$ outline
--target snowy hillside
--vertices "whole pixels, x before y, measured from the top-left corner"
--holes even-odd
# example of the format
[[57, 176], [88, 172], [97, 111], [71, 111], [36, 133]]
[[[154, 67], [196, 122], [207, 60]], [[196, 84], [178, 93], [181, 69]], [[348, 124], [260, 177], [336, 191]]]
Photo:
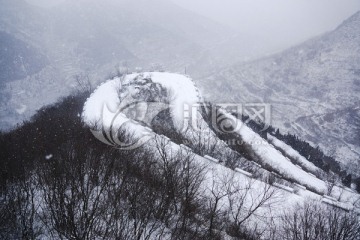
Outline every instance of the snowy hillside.
[[286, 144], [275, 137], [268, 134], [267, 137], [267, 138], [272, 145], [279, 149], [283, 151], [284, 155], [286, 155], [292, 158], [296, 163], [297, 164], [304, 168], [313, 174], [315, 174], [321, 170], [312, 163], [308, 161], [305, 157], [301, 156], [298, 152], [291, 147]]
[[[210, 239], [293, 240], [295, 234], [311, 232], [312, 236], [320, 234], [319, 239], [331, 239], [331, 234], [350, 234], [345, 240], [359, 240], [359, 194], [341, 184], [332, 173], [317, 171], [304, 157], [284, 142], [282, 136], [275, 131], [277, 138], [256, 133], [253, 125], [237, 119], [229, 109], [204, 102], [193, 81], [187, 76], [165, 72], [145, 72], [117, 76], [101, 84], [92, 92], [77, 93], [42, 109], [30, 121], [7, 133], [0, 133], [0, 239], [9, 239], [82, 239]], [[222, 123], [211, 120], [215, 115]], [[318, 225], [323, 226], [323, 231], [318, 232]]]
[[[196, 87], [191, 79], [183, 75], [160, 72], [147, 72], [142, 74], [138, 73], [115, 78], [106, 82], [99, 86], [85, 103], [82, 115], [83, 121], [92, 128], [95, 136], [103, 142], [120, 148], [124, 147], [114, 134], [121, 129], [129, 133], [130, 141], [139, 144], [139, 139], [143, 140], [142, 144], [150, 148], [156, 148], [156, 143], [161, 139], [171, 145], [167, 151], [175, 152], [190, 149], [195, 152], [196, 145], [213, 143], [218, 144], [204, 155], [197, 153], [196, 160], [200, 165], [205, 164], [209, 170], [209, 176], [205, 188], [210, 188], [221, 174], [230, 175], [234, 174], [239, 182], [249, 181], [254, 178], [259, 184], [270, 184], [284, 194], [284, 201], [288, 202], [289, 206], [303, 201], [308, 198], [321, 201], [323, 195], [330, 195], [336, 200], [332, 203], [343, 209], [353, 209], [359, 195], [341, 185], [335, 187], [329, 192], [328, 183], [314, 175], [318, 169], [297, 152], [279, 140], [271, 137], [268, 142], [243, 124], [236, 132], [243, 141], [250, 146], [251, 150], [257, 157], [258, 163], [252, 165], [257, 167], [243, 167], [247, 164], [251, 164], [250, 160], [245, 159], [236, 152], [234, 160], [238, 162], [238, 167], [234, 169], [228, 166], [225, 160], [233, 150], [216, 136], [206, 121], [202, 118], [196, 122], [202, 126], [201, 133], [194, 138], [197, 130], [191, 125], [195, 115], [201, 114], [199, 109], [197, 113], [192, 112], [191, 117], [187, 118], [184, 112], [184, 106], [202, 103], [201, 97]], [[158, 134], [152, 130], [151, 121], [144, 121], [145, 117], [139, 120], [139, 114], [132, 115], [125, 106], [129, 106], [136, 102], [135, 108], [140, 111], [144, 109], [144, 105], [137, 104], [143, 101], [149, 101], [150, 97], [168, 105], [155, 112], [151, 113], [153, 117], [168, 107], [175, 127], [174, 131], [180, 133], [186, 147], [182, 144], [178, 146], [178, 139], [166, 137]], [[222, 110], [225, 116], [233, 122], [238, 122], [233, 116]], [[143, 94], [152, 88], [155, 95]], [[292, 163], [287, 156], [296, 159], [297, 163]], [[274, 181], [269, 181], [267, 177], [273, 177]], [[282, 153], [275, 148], [283, 150], [286, 154]], [[256, 176], [256, 172], [260, 172], [260, 176]], [[273, 172], [268, 171], [269, 165]], [[250, 144], [257, 142], [262, 144]], [[256, 191], [257, 187], [252, 190]]]
[[[141, 0], [0, 0], [0, 239], [25, 239], [84, 240], [107, 239], [134, 240], [360, 240], [360, 12], [353, 0], [339, 7], [335, 1], [325, 7], [318, 3], [285, 0], [275, 7], [254, 1], [224, 1]], [[291, 46], [319, 33], [323, 34], [296, 46]]]
[[[190, 72], [194, 75], [207, 72], [228, 57], [211, 53], [210, 49], [219, 42], [223, 42], [232, 35], [229, 30], [217, 23], [181, 8], [171, 2], [162, 0], [152, 1], [144, 1], [140, 0], [132, 1], [125, 0], [117, 1], [64, 1], [59, 5], [46, 9], [31, 5], [24, 0], [1, 1], [2, 6], [0, 10], [0, 31], [5, 32], [13, 39], [18, 39], [29, 49], [23, 52], [24, 62], [28, 59], [36, 59], [31, 64], [26, 63], [25, 68], [15, 74], [14, 69], [6, 70], [7, 65], [3, 62], [0, 67], [4, 69], [2, 78], [10, 74], [6, 85], [1, 88], [1, 95], [7, 95], [6, 99], [1, 99], [1, 104], [0, 114], [7, 117], [0, 120], [0, 128], [8, 129], [30, 117], [42, 106], [52, 103], [78, 89], [78, 79], [87, 79], [95, 86], [100, 82], [119, 70], [142, 68], [149, 71], [165, 69], [173, 71]], [[26, 105], [25, 111], [14, 111]], [[2, 41], [0, 46], [6, 49], [6, 42]], [[32, 48], [38, 52], [33, 54]], [[43, 56], [44, 62], [38, 55]], [[15, 40], [11, 43], [16, 45]], [[3, 57], [9, 56], [4, 53]]]
[[285, 132], [289, 131], [321, 147], [330, 155], [335, 156], [337, 160], [345, 164], [350, 164], [360, 160], [359, 131], [360, 112], [358, 106], [360, 102], [359, 88], [360, 78], [359, 72], [360, 56], [360, 12], [358, 12], [333, 31], [278, 54], [259, 60], [244, 64], [238, 64], [206, 78], [199, 80], [198, 85], [203, 91], [207, 99], [214, 101], [251, 103], [262, 102], [271, 104], [273, 109], [272, 124]]

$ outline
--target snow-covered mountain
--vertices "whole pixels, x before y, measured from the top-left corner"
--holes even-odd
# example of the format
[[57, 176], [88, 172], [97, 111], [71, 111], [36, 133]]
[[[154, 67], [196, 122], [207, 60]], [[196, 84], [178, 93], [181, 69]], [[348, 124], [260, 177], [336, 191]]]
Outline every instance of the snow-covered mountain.
[[41, 70], [48, 62], [45, 56], [41, 54], [38, 50], [4, 32], [0, 32], [0, 40], [2, 47], [0, 50], [0, 84], [3, 84], [5, 82], [23, 78], [29, 75], [35, 74]]
[[[184, 151], [190, 151], [194, 153], [197, 164], [206, 166], [207, 174], [204, 189], [209, 189], [220, 180], [221, 176], [233, 174], [239, 183], [247, 182], [251, 179], [256, 179], [256, 186], [251, 191], [259, 191], [262, 185], [271, 185], [282, 192], [282, 205], [274, 212], [279, 212], [284, 205], [289, 207], [310, 199], [333, 205], [346, 210], [352, 209], [359, 196], [355, 192], [339, 183], [329, 188], [330, 184], [327, 180], [327, 174], [306, 159], [288, 145], [272, 136], [263, 138], [224, 109], [218, 110], [233, 126], [235, 140], [241, 140], [251, 154], [251, 159], [233, 149], [230, 143], [219, 139], [218, 133], [214, 129], [213, 122], [208, 122], [201, 111], [201, 107], [193, 108], [193, 106], [204, 106], [202, 98], [192, 79], [186, 76], [164, 72], [146, 72], [144, 73], [135, 73], [109, 80], [100, 85], [85, 102], [82, 115], [83, 120], [92, 130], [94, 136], [104, 143], [111, 145], [122, 150], [133, 150], [144, 145], [148, 148], [156, 149], [163, 140], [166, 151], [173, 153]], [[163, 135], [154, 128], [152, 119], [147, 116], [154, 117], [167, 109], [169, 110], [170, 118], [163, 118], [160, 127], [164, 130], [164, 126], [171, 122], [174, 128], [171, 130], [167, 129]], [[118, 133], [124, 131], [128, 139], [120, 139]]]
[[[33, 115], [36, 109], [44, 105], [51, 103], [75, 90], [77, 85], [74, 75], [88, 76], [94, 84], [105, 79], [120, 67], [133, 69], [139, 67], [146, 69], [163, 68], [169, 70], [181, 72], [187, 71], [194, 75], [206, 72], [216, 67], [228, 57], [218, 55], [212, 49], [232, 37], [232, 32], [221, 25], [210, 20], [183, 9], [168, 1], [163, 0], [149, 1], [138, 0], [134, 1], [123, 0], [119, 1], [66, 1], [50, 9], [45, 9], [28, 4], [25, 0], [8, 1], [2, 0], [0, 12], [0, 30], [12, 38], [22, 42], [26, 46], [49, 61], [35, 72], [29, 70], [27, 75], [12, 75], [9, 79], [15, 80], [1, 88], [2, 94], [11, 96], [1, 103], [1, 127], [12, 126]], [[17, 69], [13, 68], [3, 73], [6, 77]], [[5, 42], [1, 41], [1, 47], [6, 49]], [[14, 109], [26, 109], [20, 113]]]
[[335, 156], [337, 160], [345, 164], [349, 164], [359, 162], [360, 156], [360, 111], [359, 107], [360, 99], [359, 93], [360, 89], [360, 12], [358, 12], [333, 31], [306, 42], [281, 53], [263, 59], [243, 64], [239, 64], [205, 78], [198, 82], [199, 86], [210, 100], [250, 103], [259, 102], [264, 102], [272, 105], [272, 124], [284, 131], [289, 131], [321, 147], [329, 154]]
[[[312, 239], [327, 239], [340, 235], [345, 239], [359, 239], [360, 177], [359, 166], [344, 170], [335, 160], [296, 136], [282, 134], [285, 129], [325, 149], [344, 164], [360, 157], [360, 100], [358, 94], [360, 87], [360, 47], [360, 11], [334, 31], [276, 55], [246, 64], [238, 63], [256, 55], [257, 49], [238, 47], [240, 37], [216, 23], [185, 10], [166, 0], [66, 0], [52, 8], [44, 9], [27, 4], [26, 0], [0, 0], [0, 157], [0, 239], [154, 239], [218, 239], [292, 239], [303, 234]], [[269, 102], [272, 106], [273, 117], [271, 124], [281, 128], [281, 133], [275, 128], [250, 116], [249, 109], [269, 120]], [[247, 110], [241, 103], [268, 103], [254, 104]], [[13, 128], [24, 119], [30, 120]], [[219, 70], [236, 62], [235, 66]], [[200, 81], [192, 80], [187, 73]]]
[[[318, 226], [324, 226], [320, 239], [329, 239], [330, 229], [340, 227], [339, 234], [352, 233], [350, 239], [358, 239], [358, 228], [359, 194], [355, 192], [355, 183], [359, 192], [359, 181], [342, 181], [325, 168], [321, 169], [283, 141], [280, 134], [272, 130], [264, 134], [258, 134], [252, 125], [230, 113], [227, 108], [205, 103], [193, 80], [184, 75], [165, 72], [141, 72], [117, 76], [106, 81], [91, 92], [84, 92], [70, 96], [50, 106], [44, 107], [30, 121], [7, 133], [0, 134], [2, 160], [0, 170], [2, 188], [0, 235], [5, 239], [28, 235], [29, 228], [31, 236], [55, 239], [97, 237], [104, 239], [132, 239], [136, 238], [187, 239], [282, 239], [288, 230], [289, 219], [305, 223], [291, 231], [298, 235], [298, 228], [307, 233], [310, 227], [316, 236]], [[180, 226], [185, 233], [177, 234]], [[85, 222], [92, 222], [89, 226], [83, 227]], [[139, 230], [137, 223], [145, 230]], [[285, 239], [294, 239], [291, 235]], [[344, 230], [339, 226], [346, 226]]]
[[[226, 142], [219, 140], [215, 131], [201, 114], [201, 108], [192, 108], [196, 104], [203, 104], [201, 95], [191, 79], [185, 76], [163, 72], [133, 73], [123, 77], [118, 77], [103, 83], [92, 93], [85, 103], [82, 119], [93, 131], [94, 135], [106, 143], [120, 148], [124, 147], [116, 141], [116, 133], [121, 129], [129, 132], [129, 138], [127, 142], [137, 141], [142, 135], [146, 136], [147, 141], [155, 134], [152, 130], [152, 121], [145, 116], [149, 114], [153, 117], [166, 109], [170, 110], [171, 120], [174, 126], [173, 130], [182, 136], [183, 140], [191, 148], [199, 144], [215, 145], [204, 152], [226, 163], [227, 153], [233, 151]], [[264, 169], [269, 168], [274, 171], [269, 173], [279, 174], [282, 178], [291, 180], [306, 186], [317, 194], [327, 194], [326, 182], [316, 177], [322, 170], [316, 167], [292, 148], [274, 137], [270, 136], [263, 138], [223, 109], [221, 109], [222, 114], [235, 125], [234, 130], [242, 141], [250, 147], [252, 152], [256, 155], [259, 166]], [[292, 158], [297, 158], [297, 165], [292, 162], [282, 153], [277, 148], [281, 150]], [[155, 110], [150, 106], [155, 103], [166, 106]], [[190, 115], [186, 113], [189, 108], [193, 109]], [[253, 160], [241, 158], [250, 163]], [[175, 142], [179, 139], [168, 139]], [[205, 140], [202, 144], [200, 138]], [[240, 162], [240, 153], [238, 158]]]

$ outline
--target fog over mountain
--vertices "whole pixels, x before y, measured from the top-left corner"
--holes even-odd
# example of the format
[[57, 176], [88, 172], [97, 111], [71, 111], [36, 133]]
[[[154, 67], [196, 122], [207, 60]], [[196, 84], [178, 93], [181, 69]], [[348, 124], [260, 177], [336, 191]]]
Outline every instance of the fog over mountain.
[[360, 0], [119, 0], [0, 0], [0, 239], [162, 239], [227, 240], [232, 239], [261, 240], [302, 240], [306, 239], [360, 240]]
[[281, 50], [300, 43], [313, 37], [335, 29], [342, 21], [360, 10], [360, 2], [356, 0], [349, 0], [345, 1], [335, 0], [320, 0], [316, 1], [304, 0], [294, 0], [290, 1], [284, 0], [274, 0], [270, 1], [264, 0], [200, 0], [196, 1], [186, 0], [173, 0], [174, 2], [183, 7], [208, 17], [233, 28], [249, 38], [249, 36], [257, 36], [262, 39], [262, 46], [265, 46], [267, 51], [277, 50]]
[[[203, 93], [210, 99], [252, 102], [262, 101], [274, 104], [274, 123], [285, 130], [290, 130], [325, 148], [332, 149], [339, 141], [347, 145], [337, 149], [335, 155], [348, 161], [357, 157], [356, 140], [346, 124], [339, 131], [335, 121], [331, 124], [321, 119], [347, 111], [336, 118], [353, 126], [353, 114], [356, 108], [358, 87], [356, 78], [358, 62], [357, 45], [358, 38], [357, 14], [332, 32], [322, 35], [321, 33], [330, 30], [357, 9], [359, 2], [353, 1], [340, 5], [338, 1], [329, 1], [327, 8], [321, 9], [319, 3], [297, 2], [289, 4], [279, 0], [277, 6], [261, 1], [248, 2], [242, 1], [235, 3], [229, 0], [221, 5], [217, 0], [206, 3], [200, 1], [192, 4], [187, 1], [145, 0], [98, 1], [92, 0], [73, 1], [67, 0], [50, 1], [30, 0], [2, 1], [0, 28], [2, 39], [1, 106], [1, 127], [7, 129], [28, 118], [43, 105], [51, 103], [77, 89], [79, 78], [88, 79], [94, 86], [120, 69], [160, 69], [190, 74], [207, 90]], [[301, 45], [263, 60], [253, 61], [292, 45], [307, 37], [321, 35]], [[330, 145], [324, 146], [324, 140], [331, 141]], [[263, 90], [258, 83], [265, 84]], [[281, 21], [284, 16], [289, 22]], [[336, 9], [336, 17], [331, 17]]]
[[[1, 31], [25, 45], [31, 51], [33, 56], [41, 56], [48, 61], [46, 65], [38, 61], [38, 65], [31, 74], [24, 75], [12, 75], [10, 80], [17, 80], [6, 84], [2, 89], [2, 96], [8, 95], [1, 105], [2, 125], [8, 127], [20, 122], [30, 116], [40, 107], [70, 93], [76, 86], [75, 75], [89, 75], [91, 80], [96, 81], [104, 80], [121, 66], [134, 69], [136, 67], [149, 68], [156, 66], [169, 70], [198, 74], [205, 74], [209, 69], [213, 69], [228, 61], [226, 56], [219, 56], [211, 50], [214, 46], [225, 41], [232, 35], [231, 31], [222, 25], [183, 9], [167, 1], [129, 1], [125, 0], [117, 2], [111, 1], [63, 1], [51, 8], [43, 8], [29, 4], [24, 0], [8, 1], [2, 1], [1, 12]], [[9, 63], [2, 74], [6, 76], [19, 69]], [[17, 51], [24, 51], [19, 48]]]
[[[360, 101], [360, 77], [359, 73], [360, 59], [360, 11], [344, 22], [337, 28], [331, 32], [306, 42], [276, 55], [244, 64], [238, 64], [202, 80], [202, 85], [209, 98], [220, 101], [247, 102], [260, 102], [271, 103], [273, 108], [273, 124], [279, 127], [285, 131], [289, 131], [310, 141], [315, 145], [319, 145], [340, 160], [347, 163], [358, 161], [360, 154], [360, 111], [359, 107]], [[213, 91], [215, 85], [222, 90]], [[222, 92], [229, 93], [223, 96]]]
[[[199, 0], [195, 1], [187, 0], [168, 0], [179, 6], [218, 22], [231, 28], [242, 35], [241, 41], [243, 45], [251, 45], [259, 49], [260, 54], [270, 53], [284, 49], [336, 28], [340, 22], [349, 17], [360, 9], [360, 2], [357, 0], [347, 0], [346, 2], [339, 0], [320, 0], [316, 1], [300, 0], [294, 0], [290, 2], [286, 0], [275, 0], [271, 1], [263, 0]], [[55, 6], [66, 0], [26, 0], [30, 3], [39, 6], [47, 8]]]

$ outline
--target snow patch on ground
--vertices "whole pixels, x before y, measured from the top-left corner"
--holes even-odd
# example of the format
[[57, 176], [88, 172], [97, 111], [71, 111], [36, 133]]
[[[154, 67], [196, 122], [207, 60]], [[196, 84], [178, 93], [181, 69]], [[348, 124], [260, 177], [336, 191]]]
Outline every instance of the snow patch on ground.
[[[120, 102], [116, 88], [119, 84], [120, 78], [116, 78], [106, 82], [100, 85], [91, 95], [87, 100], [84, 105], [82, 116], [83, 121], [91, 127], [101, 127], [106, 122], [111, 122], [112, 119], [106, 119], [103, 113], [104, 111], [103, 109], [105, 105], [108, 110], [114, 113], [117, 112]], [[113, 116], [108, 116], [111, 117]]]
[[282, 150], [289, 156], [295, 160], [300, 166], [313, 173], [320, 171], [320, 169], [313, 164], [314, 163], [309, 162], [306, 158], [301, 155], [295, 150], [293, 148], [282, 141], [273, 136], [269, 134], [268, 133], [267, 138], [271, 144], [272, 144], [276, 147]]
[[[124, 84], [131, 83], [132, 80], [141, 75], [144, 78], [150, 78], [154, 83], [158, 83], [168, 90], [170, 94], [170, 108], [174, 123], [176, 128], [181, 129], [184, 119], [184, 104], [188, 104], [190, 106], [200, 101], [200, 97], [198, 91], [193, 82], [190, 78], [183, 75], [163, 72], [147, 72], [140, 74], [136, 73], [127, 75], [123, 78], [115, 78], [104, 83], [98, 87], [86, 102], [83, 109], [82, 118], [85, 123], [91, 126], [103, 126], [104, 122], [111, 123], [110, 119], [104, 119], [103, 109], [105, 105], [109, 111], [114, 113], [118, 111], [120, 105], [120, 101], [118, 93], [119, 88]], [[109, 118], [113, 117], [110, 113], [106, 116]], [[110, 127], [107, 123], [104, 127]]]
[[[317, 192], [324, 193], [326, 192], [326, 186], [325, 182], [321, 180], [301, 169], [300, 169], [292, 163], [269, 143], [265, 142], [262, 144], [252, 144], [251, 147], [252, 149], [262, 160], [270, 165], [279, 172], [283, 176], [293, 180], [306, 186], [311, 187], [317, 191]], [[237, 132], [241, 137], [244, 142], [249, 144], [259, 142], [263, 142], [261, 136], [260, 136], [245, 125], [243, 124], [239, 131]], [[230, 119], [236, 122], [236, 118], [230, 114], [224, 111], [223, 113]]]

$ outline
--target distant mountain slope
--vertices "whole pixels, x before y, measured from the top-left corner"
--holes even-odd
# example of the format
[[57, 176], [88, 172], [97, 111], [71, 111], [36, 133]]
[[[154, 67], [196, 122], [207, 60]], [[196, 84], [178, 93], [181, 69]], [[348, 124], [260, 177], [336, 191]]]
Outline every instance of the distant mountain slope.
[[22, 41], [17, 39], [6, 33], [0, 31], [0, 84], [5, 82], [23, 78], [29, 75], [39, 72], [47, 63], [46, 57], [41, 54], [38, 50]]
[[347, 163], [360, 159], [360, 142], [359, 121], [360, 111], [358, 107], [360, 102], [360, 11], [333, 31], [322, 36], [299, 45], [279, 54], [260, 60], [245, 64], [240, 64], [204, 79], [199, 83], [199, 87], [204, 89], [204, 92], [208, 93], [207, 97], [213, 100], [244, 102], [264, 102], [272, 104], [273, 110], [273, 124], [298, 135], [326, 149], [328, 153], [335, 155], [340, 162]]
[[[31, 116], [38, 109], [42, 106], [54, 102], [60, 97], [65, 96], [76, 89], [77, 83], [74, 76], [87, 76], [95, 84], [111, 75], [120, 65], [132, 69], [139, 67], [146, 69], [159, 68], [180, 72], [184, 72], [185, 68], [194, 75], [213, 68], [219, 62], [208, 49], [227, 38], [230, 32], [219, 24], [181, 8], [171, 2], [163, 0], [149, 1], [142, 0], [100, 1], [91, 0], [71, 1], [66, 1], [57, 6], [50, 9], [43, 9], [29, 4], [23, 0], [16, 0], [12, 1], [0, 0], [1, 5], [0, 14], [0, 30], [8, 33], [10, 37], [18, 39], [28, 45], [40, 50], [49, 61], [40, 72], [29, 72], [25, 75], [18, 76], [14, 74], [8, 79], [17, 80], [9, 83], [1, 89], [1, 95], [10, 97], [1, 98], [0, 107], [0, 128], [12, 126]], [[33, 64], [42, 62], [35, 59]], [[11, 58], [6, 57], [7, 61], [11, 62]]]

